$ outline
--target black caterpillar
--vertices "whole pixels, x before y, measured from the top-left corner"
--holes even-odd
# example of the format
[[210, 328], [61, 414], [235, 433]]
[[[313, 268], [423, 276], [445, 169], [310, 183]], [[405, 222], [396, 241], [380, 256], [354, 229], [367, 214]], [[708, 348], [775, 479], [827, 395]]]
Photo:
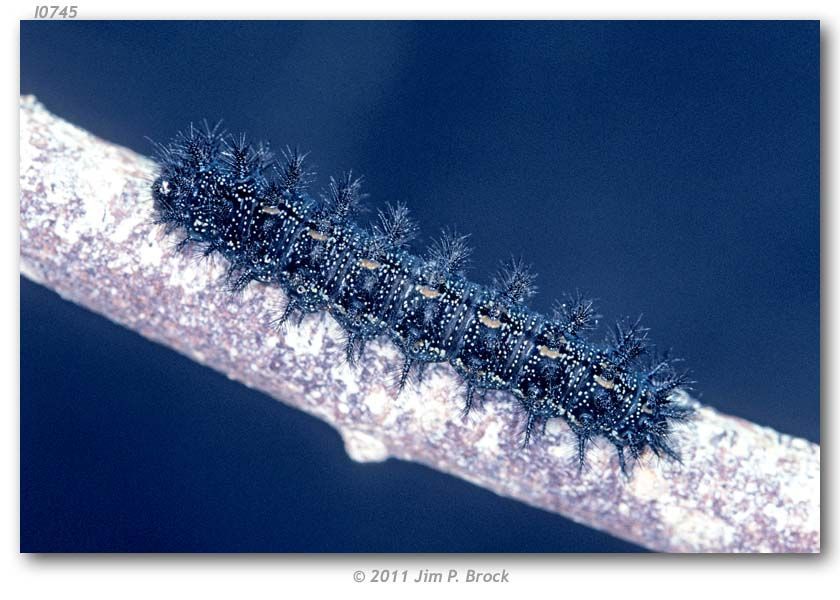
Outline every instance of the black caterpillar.
[[373, 227], [365, 228], [352, 221], [363, 197], [359, 181], [350, 174], [331, 180], [325, 193], [316, 199], [306, 192], [311, 178], [301, 154], [288, 148], [277, 161], [265, 144], [252, 145], [205, 124], [203, 130], [192, 127], [167, 144], [155, 144], [160, 171], [152, 190], [157, 222], [187, 232], [179, 248], [197, 244], [206, 256], [217, 251], [230, 263], [228, 274], [230, 290], [240, 291], [253, 280], [282, 287], [289, 302], [273, 323], [281, 326], [290, 316], [328, 310], [347, 334], [346, 356], [354, 364], [369, 340], [387, 335], [405, 356], [398, 384], [401, 390], [416, 366], [419, 377], [427, 363], [448, 361], [466, 382], [465, 412], [472, 408], [476, 393], [491, 390], [510, 391], [527, 414], [524, 439], [526, 445], [537, 424], [562, 416], [577, 436], [578, 465], [582, 468], [587, 444], [594, 436], [605, 436], [616, 449], [621, 470], [628, 474], [625, 449], [635, 461], [649, 448], [655, 455], [680, 460], [670, 441], [674, 423], [690, 419], [693, 409], [672, 396], [689, 384], [685, 373], [676, 372], [673, 359], [655, 354], [647, 347], [647, 331], [636, 322], [616, 324], [605, 345], [592, 344], [583, 335], [597, 323], [592, 302], [578, 296], [557, 304], [551, 316], [540, 315], [524, 304], [535, 292], [534, 277], [520, 260], [505, 266], [489, 287], [474, 283], [463, 277], [470, 253], [465, 237], [448, 231], [420, 257], [406, 250], [418, 229], [403, 205], [389, 206]]

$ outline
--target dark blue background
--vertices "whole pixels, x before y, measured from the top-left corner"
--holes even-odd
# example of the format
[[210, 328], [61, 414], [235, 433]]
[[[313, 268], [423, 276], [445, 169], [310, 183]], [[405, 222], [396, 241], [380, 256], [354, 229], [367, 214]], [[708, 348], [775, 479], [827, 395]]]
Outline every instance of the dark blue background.
[[[539, 273], [540, 294], [532, 304], [545, 311], [561, 293], [581, 288], [599, 299], [600, 312], [609, 319], [643, 313], [654, 339], [687, 359], [701, 400], [720, 409], [819, 442], [819, 24], [815, 22], [604, 22], [310, 23], [23, 22], [21, 26], [21, 93], [34, 94], [54, 113], [109, 140], [150, 154], [144, 135], [163, 140], [194, 120], [223, 118], [230, 129], [309, 149], [321, 180], [349, 168], [364, 175], [372, 206], [403, 199], [412, 208], [428, 239], [446, 224], [472, 234], [475, 279], [488, 282], [498, 261], [512, 255], [525, 257]], [[362, 466], [347, 459], [338, 436], [329, 427], [59, 299], [49, 291], [21, 281], [21, 548], [26, 551], [120, 550], [261, 551], [634, 551], [628, 544], [416, 465], [395, 462]]]

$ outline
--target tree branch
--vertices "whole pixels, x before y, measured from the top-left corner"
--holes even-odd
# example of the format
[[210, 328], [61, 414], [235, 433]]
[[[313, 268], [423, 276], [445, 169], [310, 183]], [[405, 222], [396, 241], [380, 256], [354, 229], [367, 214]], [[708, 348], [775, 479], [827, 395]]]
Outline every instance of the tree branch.
[[150, 187], [154, 165], [149, 159], [105, 142], [47, 112], [32, 96], [20, 101], [20, 171], [21, 273], [65, 297], [248, 385], [329, 422], [342, 434], [349, 455], [357, 461], [377, 461], [392, 457], [419, 462], [497, 492], [656, 550], [683, 552], [818, 552], [820, 543], [820, 446], [699, 406], [697, 419], [680, 433], [684, 465], [651, 461], [636, 468], [631, 480], [624, 479], [607, 444], [592, 450], [585, 472], [578, 474], [571, 431], [556, 418], [543, 436], [523, 450], [520, 445], [521, 416], [507, 395], [489, 395], [483, 408], [461, 419], [462, 387], [449, 365], [430, 366], [421, 388], [410, 387], [396, 398], [388, 382], [400, 358], [389, 342], [373, 343], [357, 371], [345, 364], [339, 328], [326, 314], [307, 317], [301, 325], [277, 333], [266, 325], [284, 298], [279, 289], [253, 283], [239, 296], [228, 294], [220, 281], [224, 268], [221, 259], [201, 261], [173, 250], [174, 242], [152, 223]]

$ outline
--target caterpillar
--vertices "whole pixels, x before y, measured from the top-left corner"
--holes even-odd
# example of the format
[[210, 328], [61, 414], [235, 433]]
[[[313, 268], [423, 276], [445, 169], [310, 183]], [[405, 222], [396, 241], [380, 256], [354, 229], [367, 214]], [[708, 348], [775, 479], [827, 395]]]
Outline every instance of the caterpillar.
[[151, 186], [156, 220], [170, 233], [176, 230], [186, 234], [176, 247], [198, 249], [205, 257], [218, 252], [228, 262], [227, 287], [234, 294], [254, 281], [282, 288], [288, 301], [270, 322], [275, 328], [314, 312], [328, 311], [346, 333], [346, 360], [355, 366], [371, 339], [388, 338], [400, 349], [403, 359], [396, 386], [401, 391], [413, 374], [421, 383], [424, 368], [431, 363], [449, 363], [465, 382], [464, 414], [473, 408], [476, 396], [488, 390], [506, 391], [526, 414], [522, 446], [551, 419], [563, 419], [577, 436], [576, 459], [582, 469], [590, 440], [605, 437], [615, 449], [621, 471], [629, 476], [630, 464], [646, 453], [680, 461], [672, 440], [675, 424], [690, 419], [694, 410], [675, 393], [691, 385], [686, 373], [676, 370], [676, 360], [653, 349], [639, 320], [617, 322], [602, 344], [589, 339], [599, 319], [592, 301], [577, 293], [557, 302], [549, 315], [531, 310], [526, 303], [536, 293], [535, 276], [522, 259], [504, 264], [489, 286], [473, 282], [465, 274], [472, 253], [465, 236], [448, 229], [420, 255], [409, 249], [419, 230], [404, 204], [388, 205], [372, 226], [356, 222], [362, 205], [361, 179], [349, 173], [330, 179], [327, 188], [316, 196], [309, 191], [313, 178], [305, 163], [306, 155], [287, 147], [276, 156], [265, 143], [250, 144], [244, 135], [236, 137], [205, 121], [202, 128], [191, 126], [167, 143], [154, 143], [159, 170]]

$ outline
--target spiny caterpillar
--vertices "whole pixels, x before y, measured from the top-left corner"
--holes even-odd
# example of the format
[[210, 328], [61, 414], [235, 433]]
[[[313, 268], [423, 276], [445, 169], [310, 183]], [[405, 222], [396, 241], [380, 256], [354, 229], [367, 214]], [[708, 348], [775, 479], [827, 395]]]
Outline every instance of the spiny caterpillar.
[[680, 460], [670, 441], [674, 423], [690, 419], [692, 408], [677, 400], [673, 393], [688, 386], [686, 375], [675, 370], [673, 358], [658, 356], [647, 347], [647, 331], [636, 322], [617, 323], [605, 344], [594, 344], [584, 337], [597, 321], [592, 302], [577, 295], [557, 304], [550, 316], [530, 310], [525, 303], [535, 293], [534, 276], [521, 260], [505, 266], [489, 286], [473, 283], [463, 275], [471, 253], [464, 236], [447, 231], [422, 255], [412, 254], [407, 248], [418, 232], [404, 205], [389, 206], [371, 227], [362, 227], [353, 220], [363, 198], [359, 181], [349, 173], [329, 182], [328, 189], [317, 198], [307, 192], [311, 178], [301, 153], [287, 148], [277, 160], [265, 144], [250, 145], [243, 136], [235, 138], [204, 122], [204, 130], [192, 127], [166, 144], [155, 144], [160, 170], [152, 189], [157, 222], [187, 232], [179, 247], [196, 246], [206, 255], [218, 252], [230, 263], [227, 275], [230, 291], [240, 291], [253, 280], [282, 287], [289, 302], [272, 323], [279, 327], [292, 316], [327, 310], [346, 332], [346, 357], [354, 365], [370, 340], [386, 336], [396, 344], [404, 357], [399, 379], [401, 390], [414, 370], [420, 378], [427, 363], [449, 362], [466, 382], [465, 413], [471, 409], [476, 394], [488, 390], [509, 391], [527, 415], [524, 437], [526, 445], [537, 425], [562, 417], [577, 436], [577, 461], [582, 468], [588, 441], [602, 435], [614, 446], [622, 472], [628, 473], [626, 451], [635, 461], [648, 449], [657, 455]]

